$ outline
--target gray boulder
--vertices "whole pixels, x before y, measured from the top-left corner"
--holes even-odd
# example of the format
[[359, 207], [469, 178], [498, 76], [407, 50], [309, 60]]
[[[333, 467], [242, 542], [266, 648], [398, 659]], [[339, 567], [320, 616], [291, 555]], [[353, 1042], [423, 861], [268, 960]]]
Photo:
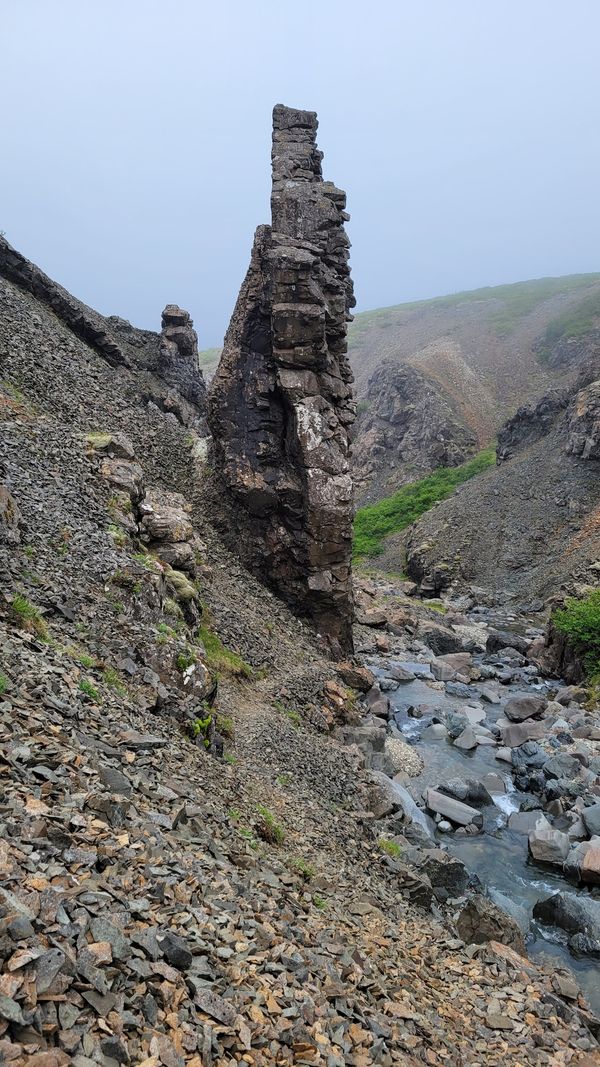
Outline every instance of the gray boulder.
[[507, 648], [512, 648], [525, 655], [530, 647], [530, 640], [519, 635], [508, 631], [502, 631], [491, 629], [486, 644], [487, 651], [491, 653], [498, 652]]
[[584, 809], [581, 814], [586, 829], [591, 836], [600, 836], [600, 802]]
[[466, 944], [481, 944], [492, 940], [508, 945], [521, 955], [525, 955], [525, 947], [523, 937], [517, 922], [486, 897], [477, 893], [468, 903], [459, 915], [456, 925], [458, 934]]
[[547, 823], [544, 825], [538, 822], [528, 835], [529, 849], [534, 859], [538, 861], [554, 865], [562, 866], [568, 855], [570, 847], [570, 842], [568, 836], [560, 831], [555, 829]]
[[[566, 753], [562, 753], [552, 757], [544, 764], [543, 769], [544, 775], [550, 779], [559, 779], [564, 778], [571, 779], [576, 777], [581, 769], [581, 762], [574, 757]], [[600, 803], [598, 806], [600, 814]]]
[[534, 917], [545, 923], [555, 925], [573, 935], [569, 943], [571, 947], [585, 954], [594, 955], [600, 945], [600, 901], [587, 896], [564, 892], [560, 892], [535, 903], [533, 910]]
[[548, 703], [546, 699], [547, 698], [523, 694], [511, 698], [506, 704], [504, 710], [506, 717], [515, 722], [521, 722], [525, 720], [542, 714], [546, 708]]

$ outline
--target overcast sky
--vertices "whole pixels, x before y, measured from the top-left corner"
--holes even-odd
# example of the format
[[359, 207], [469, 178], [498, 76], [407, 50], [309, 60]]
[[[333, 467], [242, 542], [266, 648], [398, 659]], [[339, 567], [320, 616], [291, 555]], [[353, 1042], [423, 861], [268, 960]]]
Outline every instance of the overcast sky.
[[106, 0], [0, 0], [2, 155], [0, 174], [0, 228], [14, 245], [89, 305], [157, 329], [163, 305], [173, 301], [191, 310], [202, 347], [220, 344], [248, 261], [254, 227], [269, 218], [271, 108], [277, 102], [318, 111], [325, 176], [347, 190], [354, 278], [359, 310], [476, 287], [548, 275], [600, 270], [600, 65], [600, 2], [594, 0], [285, 0]]

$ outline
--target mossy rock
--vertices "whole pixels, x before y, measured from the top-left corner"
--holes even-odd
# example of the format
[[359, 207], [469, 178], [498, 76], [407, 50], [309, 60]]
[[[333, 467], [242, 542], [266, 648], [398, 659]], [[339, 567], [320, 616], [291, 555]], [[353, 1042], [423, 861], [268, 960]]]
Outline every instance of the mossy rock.
[[195, 586], [186, 575], [176, 569], [170, 568], [166, 574], [166, 578], [167, 584], [172, 591], [177, 601], [181, 603], [187, 603], [198, 599], [198, 592]]

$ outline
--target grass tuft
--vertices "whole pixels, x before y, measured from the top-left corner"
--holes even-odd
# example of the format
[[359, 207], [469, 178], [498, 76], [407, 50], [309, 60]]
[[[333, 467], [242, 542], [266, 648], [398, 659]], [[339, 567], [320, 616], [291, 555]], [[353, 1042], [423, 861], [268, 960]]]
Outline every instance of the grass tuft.
[[238, 654], [225, 647], [218, 635], [204, 623], [197, 630], [197, 638], [204, 648], [205, 653], [204, 660], [207, 666], [216, 673], [221, 673], [249, 679], [253, 677], [253, 671], [250, 665]]
[[99, 693], [93, 684], [89, 679], [82, 679], [79, 684], [79, 690], [88, 696], [94, 701], [98, 701], [99, 697]]
[[48, 628], [47, 624], [43, 618], [39, 609], [33, 604], [22, 594], [17, 594], [13, 599], [11, 603], [11, 608], [14, 615], [23, 629], [35, 634], [42, 640], [48, 640]]

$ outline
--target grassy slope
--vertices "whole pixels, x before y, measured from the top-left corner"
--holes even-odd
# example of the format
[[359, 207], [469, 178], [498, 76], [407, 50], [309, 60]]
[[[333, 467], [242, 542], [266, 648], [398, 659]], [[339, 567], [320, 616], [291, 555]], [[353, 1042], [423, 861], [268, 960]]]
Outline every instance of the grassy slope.
[[383, 550], [385, 537], [402, 530], [415, 521], [435, 504], [449, 496], [455, 488], [495, 463], [495, 448], [491, 445], [465, 464], [454, 468], [440, 468], [432, 474], [416, 482], [404, 486], [391, 496], [383, 499], [376, 504], [363, 507], [356, 514], [354, 525], [354, 559], [358, 560], [379, 555]]
[[426, 300], [405, 303], [358, 313], [349, 329], [349, 339], [352, 344], [359, 342], [364, 334], [374, 325], [385, 328], [394, 324], [399, 314], [422, 309], [449, 309], [468, 302], [500, 301], [501, 305], [490, 314], [489, 320], [500, 335], [510, 332], [519, 321], [539, 304], [557, 294], [568, 293], [585, 288], [600, 280], [600, 272], [545, 278], [461, 292]]

